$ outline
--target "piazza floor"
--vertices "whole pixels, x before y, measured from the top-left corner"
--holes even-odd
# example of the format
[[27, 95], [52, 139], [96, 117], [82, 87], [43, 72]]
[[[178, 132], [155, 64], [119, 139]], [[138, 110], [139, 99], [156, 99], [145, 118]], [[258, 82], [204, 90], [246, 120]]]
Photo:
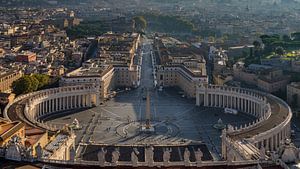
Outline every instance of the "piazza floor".
[[143, 121], [145, 116], [146, 101], [142, 99], [143, 93], [141, 88], [120, 92], [116, 97], [110, 100], [101, 106], [90, 109], [63, 115], [50, 119], [46, 122], [62, 127], [66, 124], [72, 124], [75, 118], [80, 122], [81, 129], [75, 131], [77, 136], [76, 141], [76, 146], [80, 143], [87, 144], [104, 144], [131, 145], [135, 144], [139, 145], [144, 144], [185, 145], [194, 142], [205, 143], [215, 158], [219, 158], [221, 142], [220, 136], [222, 132], [212, 127], [217, 123], [218, 119], [222, 119], [223, 123], [235, 126], [251, 122], [255, 118], [241, 113], [237, 115], [224, 114], [223, 109], [214, 108], [196, 107], [194, 99], [181, 98], [181, 94], [178, 94], [179, 89], [165, 89], [161, 92], [155, 90], [151, 92], [151, 111], [152, 119], [158, 123], [163, 122], [167, 124], [166, 130], [172, 130], [173, 134], [163, 133], [164, 129], [162, 126], [159, 133], [148, 134], [144, 134], [134, 126], [139, 126], [139, 121]]

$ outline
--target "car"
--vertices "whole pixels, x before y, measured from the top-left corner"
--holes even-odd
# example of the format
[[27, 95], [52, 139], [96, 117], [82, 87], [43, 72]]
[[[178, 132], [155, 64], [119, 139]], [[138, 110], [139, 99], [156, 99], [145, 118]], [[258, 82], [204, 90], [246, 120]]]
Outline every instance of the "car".
[[225, 108], [224, 111], [225, 114], [232, 114], [237, 115], [238, 113], [238, 111], [234, 109], [229, 108]]
[[185, 95], [181, 95], [182, 99], [183, 98], [187, 97]]
[[145, 100], [147, 99], [146, 96], [143, 96], [142, 99]]
[[158, 91], [162, 92], [160, 91], [163, 91], [163, 87], [161, 85], [158, 90]]

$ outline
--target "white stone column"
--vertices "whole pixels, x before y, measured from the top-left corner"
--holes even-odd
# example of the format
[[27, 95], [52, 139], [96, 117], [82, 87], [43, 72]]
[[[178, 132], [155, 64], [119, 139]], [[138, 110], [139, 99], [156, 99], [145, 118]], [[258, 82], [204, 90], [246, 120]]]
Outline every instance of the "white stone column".
[[223, 109], [225, 106], [225, 105], [224, 99], [225, 101], [224, 97], [225, 98], [223, 94], [221, 96], [221, 102]]
[[200, 106], [200, 95], [197, 91], [196, 93], [196, 105], [199, 106]]
[[52, 108], [51, 112], [55, 112], [55, 99], [51, 99]]
[[46, 115], [48, 112], [47, 107], [48, 109], [48, 101], [46, 101], [48, 100], [44, 101], [44, 111]]
[[56, 103], [56, 110], [54, 111], [59, 111], [59, 98], [57, 98], [55, 99]]
[[271, 151], [274, 151], [274, 136], [272, 136], [271, 139]]
[[214, 95], [214, 107], [217, 107], [217, 96], [219, 95], [215, 94]]

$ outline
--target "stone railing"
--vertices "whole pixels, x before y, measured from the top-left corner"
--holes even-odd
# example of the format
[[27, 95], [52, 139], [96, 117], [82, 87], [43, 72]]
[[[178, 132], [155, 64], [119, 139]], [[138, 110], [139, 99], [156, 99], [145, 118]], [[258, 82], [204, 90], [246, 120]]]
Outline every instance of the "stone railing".
[[[230, 166], [253, 165], [262, 164], [260, 163], [272, 164], [272, 162], [268, 161], [248, 160], [244, 160], [242, 161], [201, 161], [201, 163], [193, 162], [189, 162], [187, 163], [183, 161], [176, 161], [167, 163], [167, 164], [163, 162], [155, 162], [150, 166], [163, 166], [167, 167], [174, 166], [184, 166], [195, 167], [208, 166], [206, 167], [213, 166]], [[74, 161], [54, 160], [46, 159], [41, 159], [37, 161], [39, 161], [44, 163], [55, 164], [63, 165], [82, 166], [100, 166], [100, 163], [97, 161], [86, 161], [82, 160]], [[140, 161], [135, 164], [134, 164], [130, 161], [118, 161], [116, 165], [110, 162], [105, 162], [103, 166], [104, 167], [113, 167], [117, 166], [132, 167], [132, 166], [139, 167], [149, 167], [149, 163], [147, 162], [140, 162]]]

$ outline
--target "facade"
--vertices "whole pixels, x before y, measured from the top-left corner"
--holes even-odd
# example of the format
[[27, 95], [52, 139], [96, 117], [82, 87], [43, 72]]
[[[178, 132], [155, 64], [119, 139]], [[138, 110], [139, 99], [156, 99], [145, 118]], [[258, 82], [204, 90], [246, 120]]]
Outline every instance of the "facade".
[[100, 60], [90, 60], [80, 68], [74, 71], [69, 73], [65, 76], [63, 76], [60, 82], [60, 86], [66, 86], [82, 84], [95, 84], [99, 86], [100, 98], [102, 100], [108, 99], [112, 95], [114, 90], [118, 87], [135, 87], [139, 86], [140, 80], [140, 66], [137, 65], [129, 67], [124, 65], [99, 65], [95, 63]]
[[300, 83], [294, 82], [290, 83], [292, 84], [287, 85], [287, 102], [293, 107], [299, 107], [300, 103]]
[[196, 86], [202, 84], [208, 84], [208, 79], [206, 69], [206, 62], [202, 55], [197, 54], [197, 51], [194, 51], [191, 45], [180, 41], [176, 39], [168, 37], [156, 37], [154, 44], [156, 51], [157, 56], [156, 77], [157, 77], [156, 81], [158, 86], [169, 87], [176, 86], [182, 89], [187, 97], [194, 98], [196, 97]]
[[5, 71], [0, 73], [0, 92], [4, 92], [9, 91], [11, 90], [11, 86], [13, 82], [17, 80], [23, 76], [23, 72], [18, 70], [14, 70], [12, 71]]
[[172, 66], [158, 66], [157, 69], [157, 84], [160, 86], [168, 87], [177, 86], [181, 88], [185, 93], [188, 97], [195, 98], [196, 96], [196, 86], [200, 84], [206, 84], [207, 82], [207, 76], [204, 76], [195, 74], [188, 69], [184, 66], [180, 65], [176, 65]]
[[35, 62], [37, 57], [35, 53], [31, 52], [23, 52], [25, 53], [21, 53], [16, 56], [16, 61], [19, 62], [24, 62], [26, 63]]
[[274, 70], [270, 70], [272, 71], [267, 72], [267, 74], [259, 77], [257, 82], [257, 86], [261, 89], [267, 92], [272, 93], [278, 91], [285, 91], [286, 89], [286, 87], [290, 80], [290, 77], [288, 76], [284, 76], [282, 70], [276, 69]]
[[279, 91], [285, 91], [286, 86], [289, 82], [290, 81], [290, 77], [288, 76], [284, 76], [282, 70], [274, 68], [270, 66], [262, 65], [252, 64], [245, 68], [243, 64], [239, 63], [238, 63], [234, 65], [233, 69], [234, 79], [241, 81], [250, 85], [253, 85], [264, 91], [271, 93]]

